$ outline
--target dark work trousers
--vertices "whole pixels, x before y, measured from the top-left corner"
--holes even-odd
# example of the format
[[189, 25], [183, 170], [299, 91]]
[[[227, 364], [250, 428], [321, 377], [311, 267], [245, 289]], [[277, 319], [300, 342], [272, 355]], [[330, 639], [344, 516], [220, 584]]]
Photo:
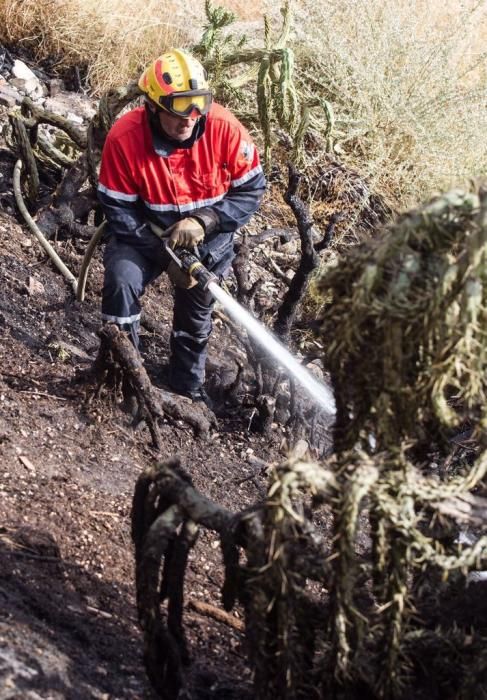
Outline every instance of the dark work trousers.
[[[141, 309], [140, 300], [148, 284], [155, 279], [166, 269], [168, 262], [164, 255], [154, 254], [154, 250], [136, 247], [121, 242], [112, 236], [107, 243], [104, 254], [105, 276], [102, 297], [102, 318], [104, 322], [113, 322], [129, 333], [133, 343], [137, 348]], [[177, 391], [193, 391], [204, 383], [208, 340], [212, 326], [211, 318], [214, 301], [212, 295], [196, 286], [190, 289], [175, 288], [173, 323], [170, 345], [171, 351], [169, 370], [169, 383]], [[206, 267], [221, 280], [230, 267], [233, 256], [233, 235], [221, 234], [220, 239], [201, 246], [202, 260]]]

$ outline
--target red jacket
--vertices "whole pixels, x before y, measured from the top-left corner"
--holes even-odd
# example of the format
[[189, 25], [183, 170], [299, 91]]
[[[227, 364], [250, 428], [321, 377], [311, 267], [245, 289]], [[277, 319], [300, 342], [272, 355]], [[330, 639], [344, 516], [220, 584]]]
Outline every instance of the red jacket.
[[98, 192], [111, 232], [129, 242], [135, 243], [136, 238], [147, 234], [146, 221], [150, 220], [165, 228], [185, 216], [199, 215], [206, 225], [207, 239], [213, 238], [213, 234], [230, 233], [246, 223], [258, 207], [265, 188], [265, 180], [257, 151], [246, 129], [228, 110], [214, 102], [209, 113], [198, 122], [190, 145], [165, 141], [151, 126], [148, 112], [145, 107], [136, 108], [119, 118], [109, 132], [103, 149]]

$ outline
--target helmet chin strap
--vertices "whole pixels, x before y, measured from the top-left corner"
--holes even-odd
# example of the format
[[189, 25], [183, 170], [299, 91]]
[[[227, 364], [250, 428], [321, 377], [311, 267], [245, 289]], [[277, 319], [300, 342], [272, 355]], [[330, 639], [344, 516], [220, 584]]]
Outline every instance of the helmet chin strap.
[[155, 115], [156, 114], [163, 109], [152, 100], [148, 97], [144, 95], [144, 104], [151, 114], [151, 115]]

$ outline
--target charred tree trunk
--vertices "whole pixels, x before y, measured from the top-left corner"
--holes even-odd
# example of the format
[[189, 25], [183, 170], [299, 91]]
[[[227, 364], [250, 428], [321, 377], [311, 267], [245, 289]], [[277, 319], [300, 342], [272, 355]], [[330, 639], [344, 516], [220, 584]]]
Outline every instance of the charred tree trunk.
[[296, 218], [301, 245], [301, 256], [299, 265], [286, 292], [279, 308], [274, 326], [274, 330], [277, 336], [285, 343], [289, 342], [291, 329], [293, 325], [298, 307], [306, 292], [312, 273], [317, 269], [319, 262], [319, 257], [315, 250], [313, 239], [313, 221], [307, 208], [297, 195], [298, 188], [302, 177], [290, 163], [289, 168], [289, 181], [288, 188], [283, 198], [292, 210]]
[[[292, 342], [291, 333], [298, 310], [306, 293], [312, 275], [319, 265], [319, 257], [315, 249], [314, 239], [316, 235], [313, 226], [313, 222], [308, 209], [298, 195], [298, 191], [302, 176], [290, 163], [288, 188], [284, 196], [285, 201], [291, 208], [296, 219], [301, 248], [299, 264], [291, 281], [286, 280], [287, 286], [282, 302], [279, 307], [273, 329], [277, 337], [288, 347]], [[269, 432], [275, 419], [276, 395], [282, 379], [274, 361], [267, 356], [260, 348], [251, 343], [251, 356], [256, 367], [257, 384], [258, 390], [256, 398], [257, 414], [253, 424], [256, 429], [265, 433]], [[321, 249], [330, 245], [335, 221], [330, 226], [321, 243]], [[242, 286], [245, 290], [244, 261], [239, 261], [237, 269]], [[304, 415], [296, 415], [297, 408], [294, 404], [294, 423], [305, 422]], [[290, 386], [291, 400], [295, 390], [294, 386]], [[250, 291], [247, 290], [247, 304]]]

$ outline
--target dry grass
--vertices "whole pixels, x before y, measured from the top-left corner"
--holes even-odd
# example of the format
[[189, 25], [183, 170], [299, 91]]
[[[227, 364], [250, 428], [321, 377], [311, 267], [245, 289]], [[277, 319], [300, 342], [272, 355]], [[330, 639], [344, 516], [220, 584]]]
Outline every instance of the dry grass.
[[[433, 0], [380, 0], [301, 0], [296, 5], [295, 31], [291, 45], [296, 54], [295, 85], [311, 99], [319, 96], [329, 101], [336, 117], [332, 157], [336, 157], [366, 180], [373, 191], [381, 193], [394, 208], [405, 208], [453, 185], [465, 185], [469, 178], [487, 175], [487, 68], [485, 48], [487, 35], [487, 2], [447, 0], [441, 3]], [[154, 57], [171, 45], [189, 46], [200, 39], [205, 22], [204, 0], [188, 5], [141, 0], [0, 0], [0, 40], [29, 45], [39, 58], [55, 57], [60, 65], [86, 65], [91, 86], [97, 95], [110, 87], [123, 85]], [[279, 7], [268, 0], [215, 0], [236, 12], [239, 19], [245, 21], [234, 32], [250, 28], [252, 41], [261, 41], [253, 28], [261, 25], [264, 11], [273, 15], [276, 27], [280, 21]], [[322, 113], [315, 111], [314, 131], [317, 138], [311, 139], [306, 158], [309, 173], [324, 160], [324, 141], [319, 138], [326, 124]], [[249, 105], [255, 113], [255, 95]], [[242, 104], [236, 102], [230, 106], [237, 110]]]
[[[38, 59], [55, 57], [60, 67], [77, 65], [86, 66], [90, 83], [96, 93], [100, 93], [110, 87], [123, 85], [141, 70], [152, 58], [172, 46], [188, 46], [200, 37], [204, 20], [204, 2], [193, 3], [189, 7], [176, 2], [162, 3], [155, 0], [0, 0], [0, 40], [10, 44], [18, 42], [32, 49]], [[242, 0], [227, 0], [226, 5], [245, 16], [250, 12], [259, 13], [259, 5], [245, 5]]]

